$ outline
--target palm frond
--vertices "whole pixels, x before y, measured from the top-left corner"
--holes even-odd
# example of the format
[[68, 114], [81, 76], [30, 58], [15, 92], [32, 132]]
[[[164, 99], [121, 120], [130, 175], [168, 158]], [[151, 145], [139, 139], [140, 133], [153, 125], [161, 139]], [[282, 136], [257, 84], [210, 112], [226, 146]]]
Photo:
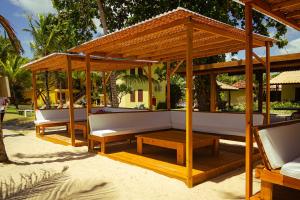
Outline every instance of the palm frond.
[[20, 184], [16, 186], [16, 184], [12, 178], [7, 182], [8, 181], [1, 181], [1, 186], [0, 186], [2, 194], [1, 198], [3, 199], [12, 200], [19, 200], [23, 199], [36, 198], [42, 194], [42, 193], [46, 193], [63, 184], [69, 177], [66, 173], [69, 167], [65, 166], [60, 172], [52, 173], [48, 171], [44, 170], [41, 176], [34, 172], [30, 174], [21, 174], [21, 182]]
[[22, 48], [21, 44], [16, 35], [14, 30], [11, 26], [7, 19], [5, 18], [1, 15], [0, 16], [0, 23], [3, 27], [8, 35], [9, 39], [14, 47], [17, 53], [19, 54], [24, 52], [23, 48]]

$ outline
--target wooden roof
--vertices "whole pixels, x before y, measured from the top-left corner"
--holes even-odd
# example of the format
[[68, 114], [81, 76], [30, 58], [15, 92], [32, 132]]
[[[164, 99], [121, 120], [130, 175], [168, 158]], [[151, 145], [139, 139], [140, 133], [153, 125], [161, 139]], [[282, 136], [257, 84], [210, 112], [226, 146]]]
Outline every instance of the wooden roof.
[[270, 83], [273, 84], [296, 84], [300, 83], [300, 71], [289, 71], [287, 72], [283, 72], [281, 73], [277, 76], [272, 79], [271, 79]]
[[238, 90], [239, 88], [232, 86], [222, 82], [217, 81], [217, 85], [222, 89], [220, 90]]
[[[215, 73], [222, 73], [231, 72], [240, 73], [244, 73], [245, 69], [245, 60], [236, 60], [238, 61], [233, 61], [216, 63], [203, 65], [194, 66], [193, 68], [195, 74], [205, 74], [214, 72]], [[270, 59], [271, 67], [271, 71], [274, 72], [287, 71], [300, 69], [300, 53], [296, 53], [294, 54], [281, 55], [275, 56], [271, 56]], [[254, 71], [265, 70], [265, 68], [260, 62], [255, 59], [254, 58], [253, 63]], [[186, 72], [184, 68], [180, 68], [177, 72], [182, 73]], [[265, 57], [261, 58], [265, 61]]]
[[[73, 52], [111, 57], [131, 59], [151, 60], [158, 61], [172, 61], [185, 59], [186, 55], [186, 25], [188, 24], [193, 27], [193, 58], [206, 57], [230, 52], [234, 52], [245, 49], [245, 31], [185, 9], [183, 8], [178, 8], [174, 10], [163, 14], [129, 27], [95, 39], [70, 49], [69, 52]], [[273, 42], [276, 40], [255, 34], [254, 37], [254, 47], [264, 46], [266, 41]]]
[[[70, 56], [72, 65], [72, 70], [84, 70], [86, 63], [85, 59], [85, 55], [74, 54], [60, 53], [54, 53], [39, 59], [26, 64], [23, 66], [25, 69], [29, 69], [33, 71], [52, 71], [67, 70], [67, 57]], [[139, 61], [135, 61], [115, 59], [109, 59], [95, 56], [91, 56], [90, 62], [92, 71], [112, 71], [112, 67], [118, 67], [118, 69], [126, 69], [138, 67], [143, 67], [148, 64], [152, 64], [154, 62]]]
[[235, 1], [240, 1], [244, 3], [249, 2], [251, 2], [254, 8], [259, 11], [280, 22], [298, 30], [300, 30], [300, 1], [298, 0], [237, 0]]

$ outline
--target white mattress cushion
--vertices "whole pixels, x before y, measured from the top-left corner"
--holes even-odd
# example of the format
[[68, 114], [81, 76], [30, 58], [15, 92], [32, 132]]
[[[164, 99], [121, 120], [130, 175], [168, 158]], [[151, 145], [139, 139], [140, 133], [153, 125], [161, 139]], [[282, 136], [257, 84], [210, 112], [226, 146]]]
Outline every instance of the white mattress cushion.
[[120, 135], [133, 133], [132, 130], [120, 130], [122, 129], [114, 130], [107, 129], [103, 130], [91, 131], [91, 133], [90, 134], [95, 136], [102, 137], [111, 136]]
[[300, 157], [299, 157], [294, 160], [283, 165], [280, 172], [282, 175], [298, 179], [300, 179]]
[[51, 123], [55, 124], [56, 123], [66, 123], [70, 121], [66, 119], [57, 119], [55, 120], [36, 120], [34, 121], [35, 125], [52, 124]]
[[295, 123], [297, 124], [293, 124], [275, 127], [264, 129], [259, 131], [258, 133], [260, 137], [265, 152], [272, 168], [275, 169], [282, 167], [285, 164], [292, 161], [300, 155], [300, 147], [299, 143], [300, 139], [300, 123]]

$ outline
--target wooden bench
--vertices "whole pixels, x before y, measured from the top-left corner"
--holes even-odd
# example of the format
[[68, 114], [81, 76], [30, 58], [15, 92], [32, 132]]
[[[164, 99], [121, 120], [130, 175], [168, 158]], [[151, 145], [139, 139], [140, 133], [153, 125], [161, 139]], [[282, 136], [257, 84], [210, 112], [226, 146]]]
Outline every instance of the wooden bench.
[[274, 184], [283, 186], [295, 189], [300, 191], [300, 142], [300, 120], [278, 123], [266, 126], [262, 126], [254, 127], [254, 135], [264, 164], [263, 168], [258, 169], [259, 173], [258, 174], [261, 181], [261, 186], [260, 199], [269, 200], [273, 199], [273, 186]]
[[[157, 146], [164, 148], [175, 149], [177, 152], [177, 164], [182, 165], [184, 165], [185, 161], [186, 149], [186, 137], [185, 132], [181, 131], [173, 130], [167, 130], [169, 131], [164, 131], [152, 132], [144, 134], [141, 134], [136, 136], [137, 140], [137, 152], [140, 154], [144, 153], [143, 152], [143, 144], [147, 144]], [[219, 151], [219, 137], [215, 136], [203, 135], [194, 133], [193, 136], [193, 148], [195, 149], [203, 147], [211, 146], [213, 155], [217, 155]]]

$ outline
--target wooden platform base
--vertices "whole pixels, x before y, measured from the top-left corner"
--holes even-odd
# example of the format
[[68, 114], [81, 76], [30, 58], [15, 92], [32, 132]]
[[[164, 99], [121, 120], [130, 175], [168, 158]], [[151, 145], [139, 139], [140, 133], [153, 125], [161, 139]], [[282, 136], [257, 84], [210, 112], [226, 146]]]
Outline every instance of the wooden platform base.
[[[72, 145], [71, 139], [67, 132], [65, 131], [58, 131], [50, 133], [46, 133], [43, 135], [38, 135], [36, 136], [42, 139], [53, 143], [67, 146]], [[78, 135], [76, 132], [75, 147], [84, 146], [88, 145], [86, 140], [83, 136], [83, 135], [79, 133]]]
[[[298, 190], [293, 189], [277, 185], [274, 185], [273, 196], [273, 200], [293, 200], [300, 199], [300, 191]], [[255, 195], [251, 197], [251, 200], [262, 200], [260, 192], [259, 192], [255, 194]]]
[[[143, 154], [141, 155], [137, 153], [136, 147], [136, 143], [128, 144], [123, 144], [108, 146], [106, 154], [99, 154], [115, 160], [135, 165], [152, 170], [156, 172], [186, 182], [186, 167], [177, 164], [176, 155], [176, 151], [171, 149], [162, 148], [148, 145], [144, 145]], [[237, 168], [244, 166], [244, 147], [230, 147], [220, 144], [220, 153], [216, 156], [211, 155], [211, 148], [202, 148], [194, 151], [193, 181], [194, 185], [198, 184], [207, 180], [225, 173]], [[258, 160], [260, 158], [259, 154], [254, 154], [254, 160]]]

